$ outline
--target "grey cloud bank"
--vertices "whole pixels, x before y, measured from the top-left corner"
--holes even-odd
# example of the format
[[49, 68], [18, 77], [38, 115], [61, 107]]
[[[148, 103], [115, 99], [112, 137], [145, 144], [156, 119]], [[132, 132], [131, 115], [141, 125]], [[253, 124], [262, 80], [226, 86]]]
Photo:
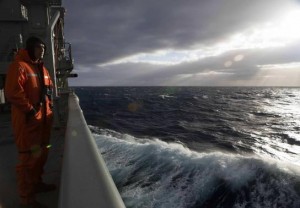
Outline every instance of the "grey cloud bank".
[[[251, 85], [259, 84], [264, 85], [272, 85], [272, 78], [270, 74], [267, 83], [258, 83], [263, 77], [257, 65], [286, 63], [291, 62], [299, 62], [299, 42], [283, 48], [237, 50], [224, 53], [216, 56], [190, 62], [186, 62], [176, 65], [167, 66], [142, 63], [124, 63], [103, 67], [99, 65], [137, 54], [146, 53], [167, 49], [180, 50], [186, 50], [213, 44], [225, 40], [233, 34], [266, 21], [279, 15], [284, 11], [297, 7], [297, 1], [289, 0], [285, 1], [277, 0], [268, 0], [264, 1], [258, 0], [249, 1], [233, 0], [185, 0], [169, 0], [159, 1], [143, 0], [103, 1], [89, 0], [85, 1], [73, 0], [64, 0], [67, 13], [65, 26], [67, 39], [72, 43], [76, 70], [80, 77], [70, 83], [74, 85], [101, 85], [105, 86], [110, 85], [131, 85], [135, 86], [154, 85]], [[229, 67], [223, 66], [226, 61], [232, 61], [235, 56], [241, 54], [245, 57], [242, 61], [235, 62]], [[274, 85], [285, 84], [273, 81]], [[257, 77], [260, 73], [261, 77]]]

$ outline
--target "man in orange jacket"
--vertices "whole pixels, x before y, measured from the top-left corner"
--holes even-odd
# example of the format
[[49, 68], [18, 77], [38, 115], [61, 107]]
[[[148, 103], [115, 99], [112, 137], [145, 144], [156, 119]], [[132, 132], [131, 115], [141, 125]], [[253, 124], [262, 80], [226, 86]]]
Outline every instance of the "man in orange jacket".
[[56, 187], [52, 184], [46, 184], [42, 182], [43, 168], [47, 160], [49, 143], [52, 121], [52, 105], [51, 101], [52, 83], [49, 74], [42, 61], [45, 50], [45, 44], [39, 38], [31, 37], [26, 42], [26, 49], [20, 49], [17, 54], [14, 60], [9, 67], [6, 79], [5, 92], [7, 99], [11, 102], [12, 120], [13, 131], [18, 152], [19, 161], [16, 167], [18, 187], [19, 194], [21, 199], [21, 207], [32, 207], [36, 208], [44, 206], [35, 200], [35, 194], [39, 192], [46, 192], [54, 190]]

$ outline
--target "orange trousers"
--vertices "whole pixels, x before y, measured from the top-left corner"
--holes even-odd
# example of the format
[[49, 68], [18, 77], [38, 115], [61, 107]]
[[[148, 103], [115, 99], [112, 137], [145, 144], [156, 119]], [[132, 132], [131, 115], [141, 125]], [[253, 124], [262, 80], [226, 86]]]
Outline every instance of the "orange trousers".
[[[18, 190], [21, 200], [21, 204], [29, 204], [35, 200], [35, 193], [36, 185], [42, 182], [43, 169], [48, 157], [48, 148], [50, 137], [52, 122], [52, 114], [48, 115], [44, 120], [41, 110], [40, 110], [35, 117], [29, 118], [23, 117], [23, 123], [17, 122], [18, 119], [13, 122], [14, 131], [17, 148], [19, 153], [18, 158], [18, 163], [16, 167]], [[16, 121], [18, 125], [16, 126]]]

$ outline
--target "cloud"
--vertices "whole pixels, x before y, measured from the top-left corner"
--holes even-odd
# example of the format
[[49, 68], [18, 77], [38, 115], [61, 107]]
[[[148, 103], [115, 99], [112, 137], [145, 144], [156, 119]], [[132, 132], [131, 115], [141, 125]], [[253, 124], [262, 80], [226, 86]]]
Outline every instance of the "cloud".
[[[287, 79], [288, 83], [281, 85], [292, 85], [296, 86], [300, 80], [295, 79], [300, 71], [299, 63], [300, 51], [300, 43], [297, 45], [292, 45], [282, 50], [281, 48], [271, 49], [263, 49], [241, 50], [231, 51], [219, 56], [210, 57], [193, 62], [179, 64], [177, 65], [156, 65], [141, 63], [130, 63], [106, 66], [90, 66], [93, 70], [83, 73], [79, 71], [80, 79], [72, 84], [77, 85], [87, 85], [83, 83], [88, 83], [93, 85], [110, 86], [130, 86], [134, 85], [139, 86], [151, 86], [156, 85], [160, 86], [171, 85], [182, 85], [186, 86], [191, 85], [209, 86], [242, 85], [248, 85], [252, 86], [262, 84], [262, 79], [267, 76], [269, 81], [266, 85], [270, 86], [272, 81], [276, 78], [274, 85], [278, 85], [278, 69], [282, 74], [294, 73], [292, 82]], [[277, 70], [276, 75], [272, 79], [272, 67]], [[226, 66], [226, 62], [231, 62], [231, 65]]]
[[[249, 29], [261, 26], [270, 20], [279, 18], [283, 11], [291, 11], [297, 9], [297, 2], [292, 0], [268, 0], [264, 1], [258, 0], [249, 1], [231, 0], [212, 0], [208, 1], [192, 0], [166, 0], [162, 1], [140, 0], [88, 0], [84, 1], [74, 0], [64, 1], [67, 11], [65, 26], [66, 38], [72, 43], [76, 69], [81, 76], [72, 84], [89, 85], [163, 85], [170, 82], [181, 74], [197, 74], [209, 69], [216, 72], [211, 78], [202, 81], [208, 84], [215, 84], [217, 78], [227, 83], [233, 80], [246, 80], [254, 77], [260, 68], [256, 65], [283, 63], [290, 61], [297, 62], [299, 50], [295, 47], [293, 52], [287, 44], [283, 50], [265, 48], [258, 50], [243, 50], [247, 47], [237, 47], [230, 43], [231, 38], [238, 34], [246, 38], [250, 37]], [[183, 80], [182, 84], [194, 83], [201, 78], [199, 74]], [[227, 49], [216, 53], [220, 43], [227, 44]], [[234, 58], [239, 55], [243, 55], [243, 60], [238, 61]], [[229, 74], [224, 72], [226, 70], [231, 72]], [[112, 62], [115, 66], [109, 66]], [[241, 42], [238, 46], [242, 46]]]

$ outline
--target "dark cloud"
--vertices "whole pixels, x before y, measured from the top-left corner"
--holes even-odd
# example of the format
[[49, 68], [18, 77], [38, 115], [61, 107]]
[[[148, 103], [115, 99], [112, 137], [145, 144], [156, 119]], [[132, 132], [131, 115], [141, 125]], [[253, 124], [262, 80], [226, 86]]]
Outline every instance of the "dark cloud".
[[[67, 40], [72, 43], [75, 62], [79, 67], [74, 66], [82, 76], [76, 83], [86, 85], [93, 83], [93, 85], [150, 85], [160, 85], [171, 77], [179, 74], [190, 73], [209, 69], [224, 70], [224, 60], [231, 54], [225, 54], [221, 56], [199, 61], [192, 63], [186, 63], [171, 67], [140, 64], [128, 64], [112, 66], [108, 69], [96, 65], [140, 53], [150, 52], [162, 49], [188, 49], [200, 44], [209, 45], [224, 40], [232, 34], [269, 19], [294, 6], [294, 0], [254, 0], [250, 1], [232, 0], [164, 0], [159, 1], [147, 0], [64, 0], [64, 5], [67, 10], [65, 21], [65, 32]], [[297, 59], [297, 53], [287, 55], [283, 52], [275, 52], [270, 50], [268, 55], [261, 53], [261, 58], [249, 51], [244, 53], [259, 62], [274, 63], [275, 58], [284, 62], [288, 59]], [[240, 69], [235, 69], [236, 78], [247, 78], [256, 73], [255, 65], [245, 59], [238, 67], [245, 67], [243, 73]], [[87, 72], [81, 68], [89, 68], [93, 73]], [[95, 74], [100, 77], [95, 78]]]
[[242, 28], [247, 28], [249, 25], [254, 24], [270, 17], [280, 9], [290, 6], [289, 1], [283, 4], [281, 0], [268, 0], [264, 1], [258, 0], [249, 1], [231, 0], [165, 0], [161, 1], [143, 0], [112, 0], [108, 1], [90, 0], [83, 1], [77, 0], [65, 0], [65, 7], [67, 8], [66, 25], [66, 34], [74, 46], [74, 53], [80, 63], [99, 63], [136, 53], [155, 50], [163, 48], [184, 48], [191, 47], [197, 43], [213, 42], [224, 37], [230, 33], [235, 32]]

